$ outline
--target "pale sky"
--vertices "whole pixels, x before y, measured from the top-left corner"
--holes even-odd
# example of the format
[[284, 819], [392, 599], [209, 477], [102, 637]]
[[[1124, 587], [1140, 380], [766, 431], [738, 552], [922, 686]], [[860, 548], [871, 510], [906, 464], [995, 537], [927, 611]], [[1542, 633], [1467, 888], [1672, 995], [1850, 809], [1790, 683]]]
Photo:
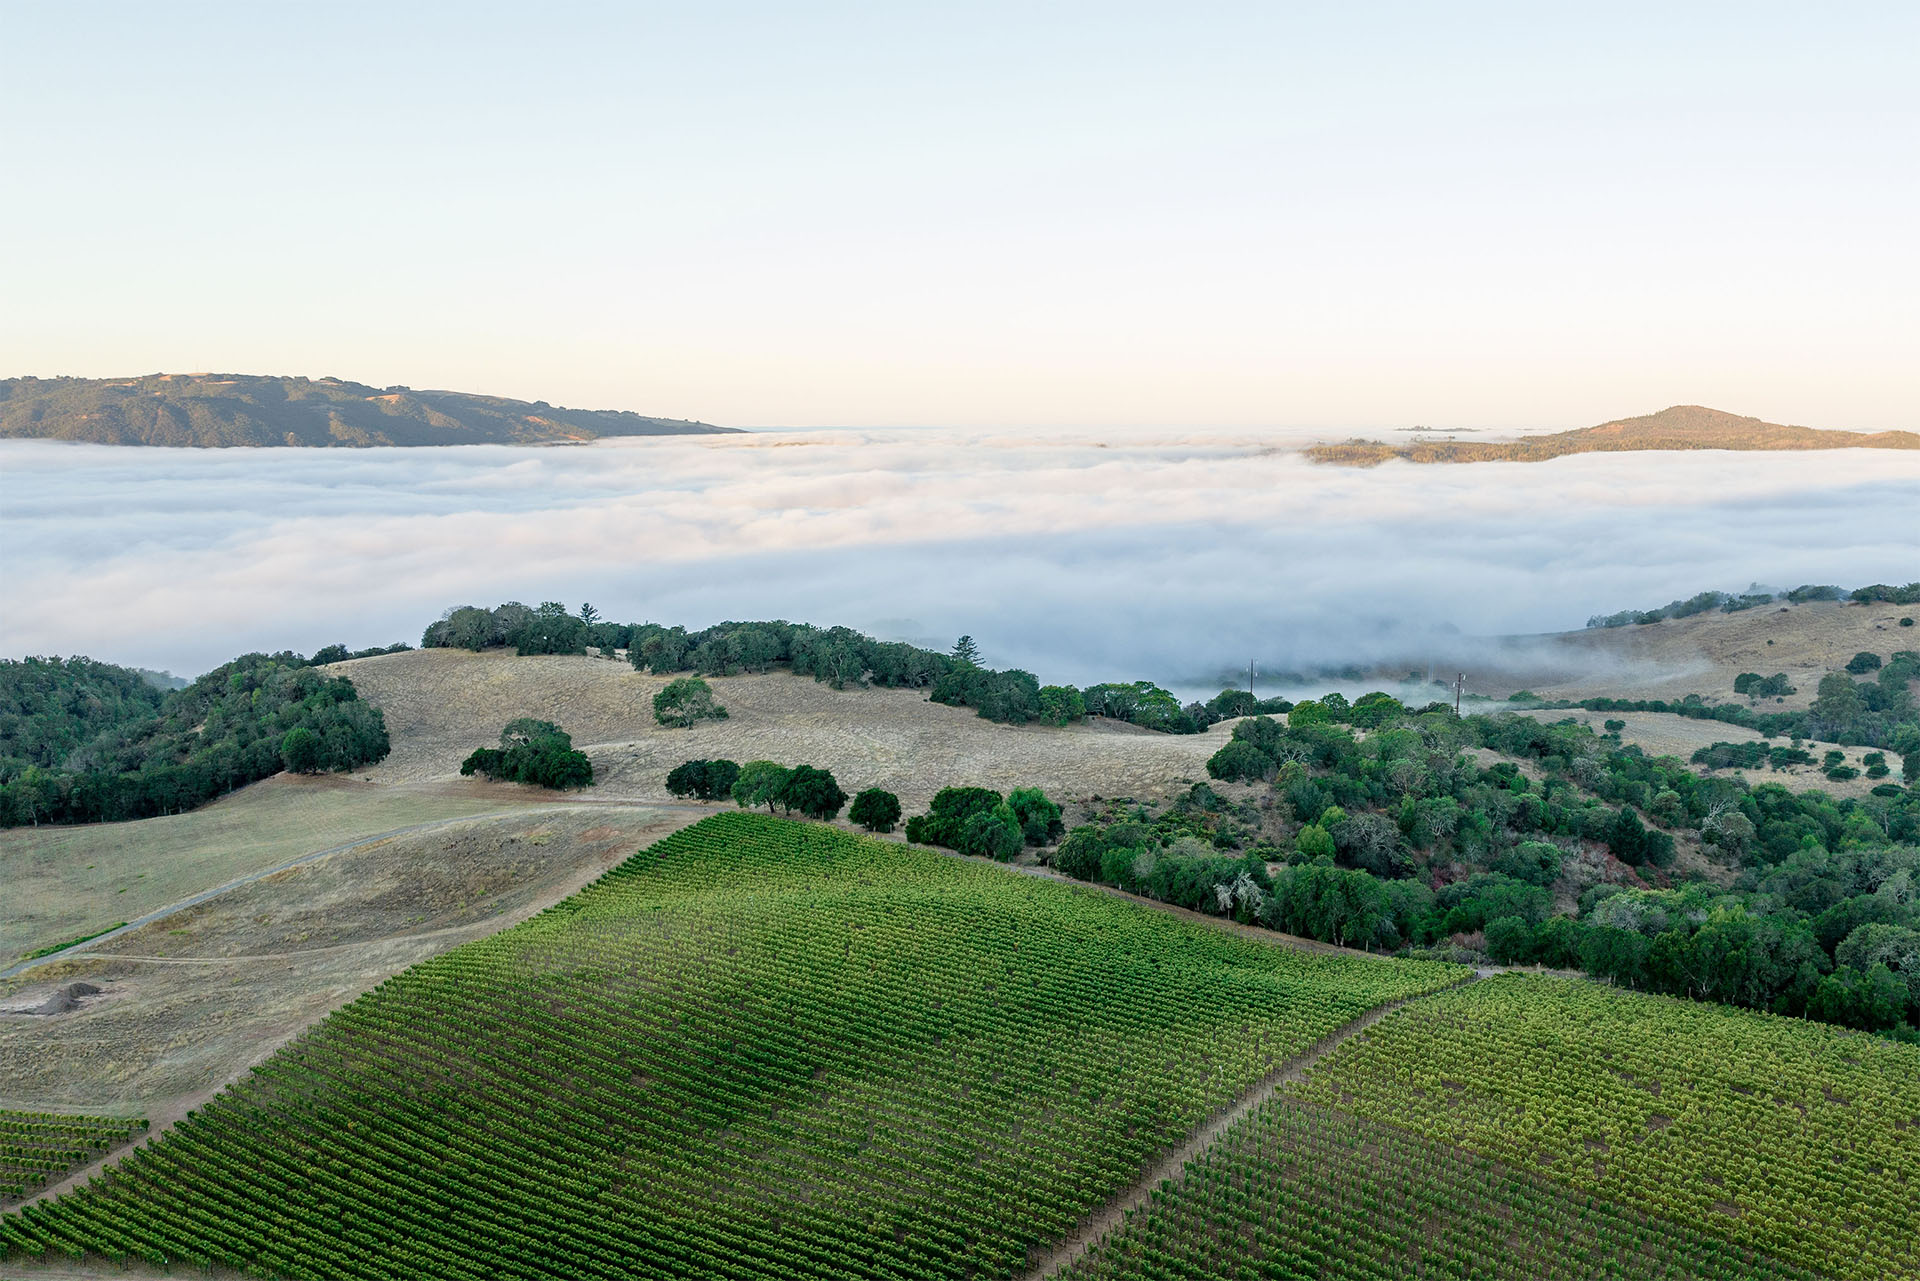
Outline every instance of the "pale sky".
[[679, 4], [669, 5], [33, 4], [0, 0], [0, 376], [208, 370], [329, 375], [748, 425], [1184, 426], [1361, 430], [1408, 425], [1566, 428], [1688, 401], [1806, 425], [1870, 429], [1920, 426], [1920, 4], [1879, 4]]

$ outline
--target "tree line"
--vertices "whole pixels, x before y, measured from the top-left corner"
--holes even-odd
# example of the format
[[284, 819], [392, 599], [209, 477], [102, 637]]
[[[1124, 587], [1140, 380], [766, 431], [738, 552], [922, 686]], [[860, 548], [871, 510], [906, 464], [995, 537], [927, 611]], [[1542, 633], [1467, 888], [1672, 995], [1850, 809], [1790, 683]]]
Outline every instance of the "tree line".
[[1717, 591], [1707, 591], [1648, 610], [1627, 610], [1589, 617], [1586, 628], [1611, 628], [1683, 618], [1710, 612], [1737, 612], [1781, 601], [1793, 603], [1846, 600], [1862, 604], [1879, 602], [1902, 604], [1920, 603], [1920, 580], [1903, 585], [1875, 584], [1847, 591], [1835, 585], [1806, 584], [1781, 593], [1763, 592], [1732, 593]]
[[964, 636], [946, 654], [903, 642], [881, 641], [846, 627], [820, 627], [783, 621], [723, 622], [700, 630], [654, 623], [624, 624], [608, 621], [589, 603], [574, 612], [553, 600], [532, 608], [514, 601], [489, 609], [471, 605], [452, 609], [423, 632], [422, 647], [481, 649], [511, 647], [519, 654], [582, 654], [592, 649], [608, 656], [623, 649], [634, 669], [660, 675], [710, 677], [767, 672], [782, 667], [838, 688], [866, 685], [927, 690], [931, 701], [972, 709], [983, 718], [1002, 723], [1064, 725], [1101, 715], [1167, 733], [1195, 734], [1227, 717], [1290, 709], [1286, 700], [1261, 700], [1244, 690], [1226, 690], [1210, 701], [1182, 703], [1168, 691], [1148, 681], [1102, 683], [1084, 688], [1043, 684], [1030, 672], [984, 666], [974, 639]]

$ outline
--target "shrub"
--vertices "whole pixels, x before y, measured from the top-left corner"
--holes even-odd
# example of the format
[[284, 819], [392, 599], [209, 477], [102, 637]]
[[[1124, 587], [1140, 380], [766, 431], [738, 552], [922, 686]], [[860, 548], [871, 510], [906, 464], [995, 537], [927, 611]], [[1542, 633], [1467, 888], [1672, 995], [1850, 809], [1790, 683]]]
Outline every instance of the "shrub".
[[1862, 651], [1855, 654], [1847, 663], [1845, 669], [1850, 674], [1859, 675], [1880, 669], [1883, 665], [1882, 659], [1877, 654]]
[[570, 737], [554, 723], [521, 717], [509, 723], [502, 731], [500, 748], [478, 748], [461, 764], [461, 775], [481, 774], [491, 778], [541, 786], [556, 790], [590, 785], [593, 781], [592, 764], [584, 754], [572, 748]]
[[726, 719], [728, 712], [715, 701], [711, 688], [705, 680], [698, 677], [684, 677], [669, 682], [653, 699], [653, 710], [656, 721], [662, 725], [690, 728], [701, 719]]
[[1211, 778], [1232, 782], [1254, 782], [1272, 778], [1277, 768], [1277, 763], [1274, 758], [1247, 741], [1235, 737], [1209, 758], [1206, 768]]

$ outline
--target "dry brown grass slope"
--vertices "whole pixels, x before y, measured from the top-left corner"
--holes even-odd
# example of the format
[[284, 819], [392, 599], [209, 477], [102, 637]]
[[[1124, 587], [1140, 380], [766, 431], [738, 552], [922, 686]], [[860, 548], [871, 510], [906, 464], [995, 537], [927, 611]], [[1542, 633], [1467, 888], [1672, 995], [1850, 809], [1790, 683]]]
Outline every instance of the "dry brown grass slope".
[[1524, 688], [1551, 699], [1599, 697], [1676, 700], [1694, 692], [1711, 701], [1737, 701], [1732, 682], [1741, 672], [1786, 673], [1799, 692], [1781, 702], [1766, 701], [1764, 709], [1804, 708], [1812, 699], [1821, 675], [1842, 668], [1857, 652], [1870, 651], [1884, 657], [1899, 649], [1920, 649], [1920, 627], [1899, 627], [1899, 618], [1920, 616], [1920, 606], [1880, 603], [1812, 602], [1764, 606], [1731, 614], [1709, 613], [1676, 620], [1489, 641], [1479, 670], [1468, 670], [1469, 690], [1501, 697]]
[[1158, 798], [1205, 777], [1205, 761], [1228, 737], [1227, 725], [1196, 736], [1167, 736], [1106, 720], [1066, 727], [1000, 725], [928, 700], [925, 691], [832, 687], [783, 672], [712, 679], [711, 684], [730, 717], [688, 730], [662, 728], [652, 719], [652, 697], [670, 679], [636, 672], [624, 663], [577, 656], [516, 656], [506, 651], [423, 650], [340, 663], [334, 670], [351, 678], [361, 695], [383, 709], [395, 749], [387, 760], [355, 775], [379, 783], [419, 784], [457, 778], [458, 765], [474, 747], [495, 744], [506, 721], [528, 715], [558, 723], [595, 762], [597, 798], [663, 799], [666, 772], [690, 758], [768, 759], [830, 768], [848, 792], [875, 785], [897, 793], [909, 814], [922, 809], [942, 786], [1041, 787], [1061, 800], [1095, 795]]

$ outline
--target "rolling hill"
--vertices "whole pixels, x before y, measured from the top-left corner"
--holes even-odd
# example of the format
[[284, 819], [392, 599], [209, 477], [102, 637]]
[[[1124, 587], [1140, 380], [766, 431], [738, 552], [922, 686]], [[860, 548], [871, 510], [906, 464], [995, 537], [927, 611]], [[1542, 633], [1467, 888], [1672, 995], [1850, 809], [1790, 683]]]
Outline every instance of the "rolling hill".
[[1849, 448], [1920, 449], [1920, 434], [1904, 431], [1869, 433], [1829, 430], [1777, 424], [1701, 406], [1674, 406], [1653, 414], [1616, 420], [1591, 427], [1507, 441], [1424, 440], [1403, 444], [1359, 440], [1314, 446], [1305, 451], [1312, 461], [1351, 466], [1373, 466], [1396, 458], [1415, 463], [1457, 463], [1483, 461], [1540, 461], [1578, 453], [1634, 451], [1677, 451], [1710, 449], [1752, 451], [1818, 450]]
[[625, 411], [569, 409], [500, 397], [445, 391], [418, 391], [402, 386], [379, 388], [336, 378], [210, 374], [156, 374], [123, 379], [23, 378], [0, 380], [0, 438], [43, 438], [106, 444], [202, 447], [349, 447], [578, 442], [600, 437], [722, 433], [736, 430], [693, 421], [648, 417]]

